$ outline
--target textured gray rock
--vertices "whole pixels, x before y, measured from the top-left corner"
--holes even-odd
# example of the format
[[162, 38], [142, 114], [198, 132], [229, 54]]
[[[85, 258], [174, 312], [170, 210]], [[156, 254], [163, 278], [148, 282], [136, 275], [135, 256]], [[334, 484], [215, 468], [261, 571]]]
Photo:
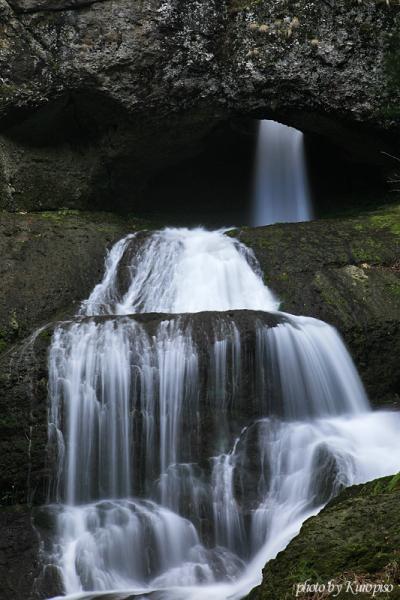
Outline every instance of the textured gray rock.
[[134, 208], [136, 198], [154, 171], [197, 151], [200, 142], [216, 123], [239, 115], [272, 117], [324, 135], [368, 160], [381, 162], [380, 150], [391, 149], [391, 140], [399, 131], [398, 29], [400, 8], [397, 3], [345, 0], [339, 2], [223, 0], [146, 0], [142, 2], [119, 0], [90, 3], [79, 0], [15, 0], [0, 0], [0, 123], [2, 134], [0, 149], [0, 203], [6, 209], [100, 206]]

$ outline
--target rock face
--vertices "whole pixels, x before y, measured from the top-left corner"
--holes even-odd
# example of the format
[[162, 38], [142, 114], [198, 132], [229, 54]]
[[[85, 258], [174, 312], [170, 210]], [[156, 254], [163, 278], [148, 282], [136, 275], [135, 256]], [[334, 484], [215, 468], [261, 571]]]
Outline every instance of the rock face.
[[343, 0], [335, 2], [230, 0], [147, 0], [143, 2], [74, 0], [0, 0], [0, 68], [2, 75], [0, 90], [0, 206], [9, 210], [59, 208], [111, 207], [131, 210], [153, 172], [198, 151], [203, 137], [219, 122], [240, 115], [274, 118], [326, 136], [350, 153], [381, 163], [381, 150], [391, 150], [391, 141], [399, 130], [398, 42], [399, 6], [395, 2]]
[[34, 328], [56, 318], [75, 313], [77, 303], [86, 297], [102, 275], [106, 250], [118, 239], [131, 232], [139, 225], [134, 219], [121, 220], [111, 215], [103, 214], [79, 215], [66, 212], [42, 214], [0, 214], [0, 275], [2, 283], [0, 291], [0, 353], [4, 351], [12, 344], [30, 334]]
[[77, 9], [89, 6], [100, 0], [61, 0], [57, 1], [53, 0], [11, 0], [9, 4], [17, 13], [20, 12], [27, 13], [32, 12], [47, 11], [62, 10]]
[[[330, 580], [335, 584], [344, 584], [342, 592], [334, 596], [341, 600], [355, 596], [354, 591], [347, 589], [346, 581], [350, 583], [355, 591], [357, 584], [393, 584], [393, 590], [387, 597], [399, 598], [400, 573], [398, 559], [398, 551], [400, 540], [400, 516], [398, 508], [400, 497], [400, 475], [376, 480], [364, 485], [354, 486], [344, 491], [316, 516], [305, 522], [299, 534], [277, 558], [268, 563], [264, 570], [262, 585], [249, 595], [249, 600], [267, 600], [271, 599], [288, 600], [294, 597], [293, 585], [305, 582], [308, 578], [311, 583], [318, 583], [327, 585]], [[321, 596], [299, 592], [298, 597], [302, 600], [315, 600]], [[360, 598], [369, 598], [371, 594], [358, 592]]]
[[17, 599], [26, 600], [32, 597], [32, 589], [35, 579], [39, 576], [41, 569], [39, 557], [39, 537], [32, 527], [30, 510], [18, 506], [0, 510], [0, 528], [1, 532], [0, 545], [0, 575], [1, 581], [0, 600]]

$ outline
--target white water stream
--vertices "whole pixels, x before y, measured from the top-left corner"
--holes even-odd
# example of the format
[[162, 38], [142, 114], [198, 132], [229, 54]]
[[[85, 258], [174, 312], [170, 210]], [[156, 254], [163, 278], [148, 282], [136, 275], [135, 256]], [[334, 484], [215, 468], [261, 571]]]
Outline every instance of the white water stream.
[[312, 217], [312, 207], [307, 178], [304, 148], [304, 138], [303, 133], [296, 129], [274, 121], [264, 120], [259, 125], [258, 144], [256, 162], [256, 177], [252, 224], [256, 226], [267, 225], [275, 223], [309, 221]]
[[[139, 244], [135, 235], [118, 242], [109, 254], [103, 281], [95, 288], [74, 322], [60, 324], [54, 335], [49, 358], [50, 386], [49, 444], [58, 455], [50, 492], [49, 512], [55, 517], [57, 532], [48, 560], [58, 568], [67, 598], [99, 598], [99, 593], [114, 592], [109, 598], [121, 600], [134, 594], [159, 600], [240, 600], [260, 581], [262, 566], [289, 542], [304, 521], [345, 486], [393, 473], [400, 469], [400, 414], [371, 411], [353, 362], [335, 329], [317, 320], [277, 313], [278, 301], [263, 282], [253, 253], [221, 231], [169, 229], [151, 234]], [[240, 319], [229, 314], [204, 317], [204, 330], [193, 317], [169, 316], [147, 323], [127, 316], [133, 313], [224, 311], [247, 309], [272, 312], [277, 322], [271, 327], [255, 316], [252, 328], [254, 356], [250, 357]]]

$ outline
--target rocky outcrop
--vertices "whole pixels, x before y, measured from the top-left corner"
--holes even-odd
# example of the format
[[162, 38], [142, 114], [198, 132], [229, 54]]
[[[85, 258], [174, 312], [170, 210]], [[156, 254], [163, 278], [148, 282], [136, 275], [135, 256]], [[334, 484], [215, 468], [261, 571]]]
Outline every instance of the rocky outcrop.
[[[386, 592], [387, 597], [398, 599], [400, 595], [399, 547], [400, 541], [400, 514], [398, 508], [400, 497], [400, 476], [396, 475], [349, 488], [344, 491], [316, 516], [305, 522], [299, 534], [277, 558], [269, 562], [263, 571], [263, 583], [248, 596], [249, 600], [264, 600], [271, 599], [288, 600], [296, 596], [302, 600], [316, 600], [322, 597], [318, 592], [308, 592], [296, 584], [303, 584], [308, 580], [310, 586], [317, 584], [328, 586], [329, 581], [336, 586], [342, 585], [341, 591], [335, 586], [335, 596], [341, 600], [352, 598], [356, 595], [364, 599], [372, 597], [372, 590], [364, 587], [364, 592], [356, 585], [389, 585], [393, 588]], [[377, 587], [375, 597], [385, 597], [385, 591], [379, 592]]]
[[77, 9], [90, 6], [91, 5], [98, 1], [105, 1], [103, 0], [30, 0], [9, 0], [8, 3], [17, 13], [21, 12], [26, 13], [44, 11], [51, 11]]
[[79, 302], [86, 297], [102, 275], [106, 250], [118, 239], [135, 230], [140, 224], [133, 219], [122, 220], [110, 214], [77, 214], [62, 211], [38, 214], [14, 214], [0, 213], [0, 275], [2, 283], [0, 291], [0, 354], [14, 343], [30, 334], [35, 328], [59, 317], [74, 313]]
[[45, 331], [28, 339], [14, 351], [3, 353], [0, 358], [0, 446], [1, 452], [0, 503], [1, 507], [22, 504], [32, 504], [35, 500], [39, 503], [46, 499], [46, 483], [48, 479], [46, 460], [48, 405], [47, 399], [48, 391], [47, 349], [52, 336]]
[[400, 351], [400, 214], [398, 205], [358, 217], [324, 220], [294, 225], [286, 224], [254, 229], [244, 228], [232, 233], [253, 250], [260, 263], [266, 284], [274, 290], [282, 301], [281, 310], [295, 314], [316, 317], [332, 324], [339, 329], [351, 352], [372, 400], [376, 403], [398, 403], [400, 396], [400, 381], [396, 358]]
[[73, 0], [1, 0], [0, 5], [0, 206], [9, 210], [26, 209], [108, 207], [132, 210], [152, 173], [197, 152], [206, 134], [219, 122], [240, 116], [271, 117], [323, 135], [342, 146], [343, 151], [381, 164], [381, 150], [391, 150], [391, 141], [399, 132], [398, 3], [373, 0], [341, 0], [336, 2], [228, 0], [148, 0], [144, 2]]

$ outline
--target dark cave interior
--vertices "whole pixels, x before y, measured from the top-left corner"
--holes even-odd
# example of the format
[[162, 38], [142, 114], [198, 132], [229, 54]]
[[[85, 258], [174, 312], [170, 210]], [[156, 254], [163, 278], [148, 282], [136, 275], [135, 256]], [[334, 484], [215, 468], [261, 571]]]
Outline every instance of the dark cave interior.
[[[167, 169], [160, 171], [151, 178], [137, 206], [136, 213], [140, 216], [154, 219], [174, 225], [194, 225], [221, 226], [248, 225], [254, 185], [255, 157], [257, 145], [258, 120], [241, 119], [220, 124], [204, 139], [200, 152]], [[323, 218], [349, 212], [366, 210], [391, 199], [387, 183], [387, 176], [384, 166], [371, 163], [345, 152], [325, 136], [306, 132], [305, 141], [307, 169], [314, 210], [315, 218]]]
[[202, 113], [172, 116], [168, 119], [143, 117], [133, 119], [99, 97], [82, 96], [62, 98], [39, 110], [25, 116], [18, 125], [10, 122], [4, 137], [9, 157], [4, 168], [5, 199], [10, 189], [15, 191], [14, 197], [5, 203], [6, 210], [48, 210], [67, 209], [112, 211], [151, 220], [157, 225], [195, 226], [201, 224], [212, 227], [249, 225], [253, 195], [259, 118], [271, 118], [304, 131], [307, 168], [315, 219], [370, 210], [395, 199], [387, 183], [391, 172], [399, 165], [383, 153], [383, 149], [393, 152], [391, 143], [372, 132], [359, 131], [323, 116], [313, 119], [308, 115], [268, 115], [261, 113], [231, 117], [211, 111]]

